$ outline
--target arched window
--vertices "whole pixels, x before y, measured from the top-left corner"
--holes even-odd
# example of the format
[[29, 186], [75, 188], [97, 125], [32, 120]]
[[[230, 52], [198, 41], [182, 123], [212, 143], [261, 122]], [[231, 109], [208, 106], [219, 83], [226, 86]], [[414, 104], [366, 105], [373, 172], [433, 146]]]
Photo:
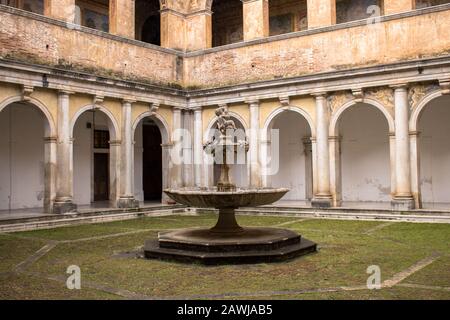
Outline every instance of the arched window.
[[212, 7], [212, 37], [213, 47], [239, 42], [243, 40], [243, 9], [241, 0], [214, 0]]
[[160, 7], [159, 0], [152, 0], [148, 1], [144, 0], [137, 0], [135, 8], [136, 12], [135, 17], [136, 39], [141, 41], [157, 45], [161, 45], [161, 35], [160, 37], [161, 30]]
[[366, 19], [376, 17], [383, 15], [383, 0], [336, 0], [336, 23], [343, 23], [358, 20]]
[[297, 31], [305, 30], [308, 28], [307, 21], [307, 0], [269, 0], [269, 15], [270, 35], [277, 35]]

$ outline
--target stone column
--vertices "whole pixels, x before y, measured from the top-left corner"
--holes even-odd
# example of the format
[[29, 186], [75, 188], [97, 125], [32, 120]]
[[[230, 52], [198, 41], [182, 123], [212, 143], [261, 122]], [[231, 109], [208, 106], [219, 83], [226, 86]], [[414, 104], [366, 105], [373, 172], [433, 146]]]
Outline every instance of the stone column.
[[317, 169], [317, 191], [312, 202], [313, 207], [331, 207], [332, 202], [332, 198], [330, 190], [330, 168], [329, 145], [329, 115], [328, 104], [324, 93], [315, 94], [316, 102], [316, 143], [317, 153], [316, 157]]
[[411, 170], [411, 187], [412, 193], [415, 203], [415, 208], [419, 209], [422, 208], [422, 200], [420, 188], [420, 165], [419, 146], [419, 142], [420, 132], [410, 132], [410, 148]]
[[[161, 17], [161, 46], [165, 48], [175, 49], [176, 50], [185, 51], [186, 47], [186, 40], [185, 36], [186, 32], [186, 21], [184, 15], [175, 11], [167, 8], [160, 11]], [[176, 32], [173, 31], [176, 29]]]
[[260, 159], [259, 160], [260, 148], [260, 105], [258, 100], [251, 100], [247, 101], [250, 111], [250, 120], [249, 143], [249, 165], [250, 167], [249, 184], [251, 188], [259, 188], [262, 186]]
[[170, 159], [171, 166], [169, 176], [170, 176], [169, 183], [171, 188], [175, 189], [183, 187], [182, 178], [183, 153], [182, 138], [182, 125], [181, 108], [177, 107], [173, 107], [173, 132], [172, 136], [173, 140], [173, 146], [171, 150]]
[[111, 206], [113, 207], [117, 206], [117, 202], [119, 198], [120, 192], [120, 177], [121, 173], [120, 169], [121, 147], [121, 140], [112, 140], [109, 142], [110, 148], [110, 154], [109, 152], [110, 162], [109, 170], [110, 176], [109, 178], [110, 182], [110, 192], [109, 201]]
[[56, 180], [57, 158], [57, 144], [58, 140], [57, 137], [47, 137], [44, 139], [45, 149], [45, 173], [44, 177], [45, 181], [45, 187], [44, 210], [47, 213], [53, 213], [53, 207], [56, 195]]
[[112, 34], [133, 39], [135, 38], [135, 1], [125, 0], [109, 0], [109, 32]]
[[195, 108], [194, 111], [194, 173], [195, 187], [203, 187], [202, 171], [203, 173], [203, 124], [202, 117], [203, 115], [202, 108]]
[[244, 41], [248, 41], [269, 36], [269, 7], [268, 0], [241, 0], [243, 3], [243, 33]]
[[324, 27], [336, 24], [336, 0], [307, 0], [307, 7], [308, 29]]
[[135, 102], [124, 98], [122, 102], [122, 111], [121, 134], [120, 181], [120, 194], [117, 203], [117, 207], [122, 208], [135, 208], [139, 206], [139, 202], [134, 199], [133, 172], [134, 172], [133, 167], [134, 166], [133, 159], [133, 153], [132, 120], [132, 103]]
[[331, 192], [333, 199], [333, 206], [337, 207], [341, 205], [342, 201], [341, 178], [341, 166], [340, 137], [338, 136], [333, 136], [329, 138], [330, 148], [330, 184]]
[[384, 15], [387, 15], [399, 13], [414, 10], [415, 8], [415, 0], [384, 0]]
[[72, 148], [71, 131], [69, 109], [70, 100], [69, 99], [70, 92], [64, 91], [60, 91], [58, 95], [57, 130], [58, 135], [57, 150], [57, 169], [56, 188], [57, 190], [55, 202], [53, 208], [53, 212], [57, 214], [71, 212], [76, 210], [76, 206], [73, 202], [73, 172], [71, 164]]
[[212, 12], [209, 10], [203, 10], [188, 15], [186, 18], [187, 31], [186, 50], [191, 51], [207, 49], [212, 47]]
[[51, 18], [64, 21], [70, 23], [75, 23], [75, 0], [44, 0], [44, 15]]
[[271, 165], [269, 161], [271, 157], [271, 142], [268, 136], [266, 136], [260, 143], [261, 148], [260, 149], [260, 158], [262, 187], [266, 188], [271, 187]]
[[312, 144], [311, 137], [304, 137], [302, 140], [304, 149], [305, 161], [305, 195], [307, 200], [311, 201], [313, 197], [314, 193], [313, 192], [313, 185], [312, 154]]
[[163, 144], [161, 145], [162, 149], [162, 160], [163, 164], [162, 169], [162, 185], [163, 189], [162, 198], [162, 202], [171, 204], [175, 203], [174, 201], [170, 199], [164, 191], [164, 190], [172, 188], [171, 187], [171, 179], [170, 175], [172, 167], [171, 156], [171, 151], [173, 147], [173, 143], [169, 143], [167, 144]]
[[414, 208], [414, 202], [411, 191], [410, 153], [409, 128], [409, 107], [407, 85], [401, 85], [393, 87], [395, 91], [395, 150], [396, 192], [392, 201], [392, 208], [398, 210], [409, 210]]
[[182, 153], [183, 157], [183, 162], [182, 166], [183, 174], [183, 187], [193, 187], [195, 183], [194, 174], [193, 156], [194, 130], [194, 123], [193, 114], [192, 110], [183, 110], [183, 124], [182, 126], [186, 134], [182, 138], [183, 149]]

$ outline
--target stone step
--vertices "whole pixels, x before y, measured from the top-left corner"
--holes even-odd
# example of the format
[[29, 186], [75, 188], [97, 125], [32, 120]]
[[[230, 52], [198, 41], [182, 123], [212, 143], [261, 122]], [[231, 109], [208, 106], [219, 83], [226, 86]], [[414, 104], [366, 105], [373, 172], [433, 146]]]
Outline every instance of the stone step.
[[273, 250], [263, 251], [265, 250], [223, 252], [219, 253], [215, 252], [204, 252], [180, 250], [174, 249], [160, 248], [158, 240], [147, 240], [144, 247], [144, 254], [147, 259], [152, 259], [165, 260], [189, 263], [198, 263], [206, 265], [233, 264], [269, 263], [274, 262], [279, 262], [288, 260], [317, 251], [317, 244], [306, 239], [302, 238], [300, 243]]
[[318, 218], [333, 219], [356, 220], [369, 220], [390, 221], [432, 223], [450, 223], [450, 212], [445, 214], [441, 213], [437, 215], [431, 214], [418, 214], [414, 211], [399, 213], [386, 211], [382, 210], [378, 211], [364, 212], [364, 210], [333, 210], [296, 210], [292, 208], [279, 208], [275, 210], [263, 208], [247, 208], [245, 209], [240, 209], [235, 212], [239, 215], [246, 215], [287, 216], [303, 218]]
[[39, 217], [8, 220], [4, 220], [0, 225], [0, 232], [13, 232], [52, 228], [76, 225], [94, 223], [98, 223], [135, 219], [136, 218], [150, 216], [164, 216], [176, 214], [189, 214], [191, 213], [181, 206], [162, 206], [160, 207], [142, 208], [139, 210], [131, 210], [128, 212], [123, 210], [117, 211], [111, 211], [82, 213], [59, 215], [55, 215]]

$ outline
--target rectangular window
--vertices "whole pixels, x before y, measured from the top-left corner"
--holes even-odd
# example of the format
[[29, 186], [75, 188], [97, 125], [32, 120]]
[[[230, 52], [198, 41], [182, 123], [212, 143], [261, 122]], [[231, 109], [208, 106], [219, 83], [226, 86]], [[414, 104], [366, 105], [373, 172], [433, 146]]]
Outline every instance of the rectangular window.
[[308, 29], [307, 20], [307, 0], [279, 0], [277, 1], [269, 1], [269, 22], [270, 34], [271, 36], [276, 35], [292, 32], [304, 30]]
[[434, 6], [450, 3], [450, 0], [416, 0], [416, 9], [419, 9]]
[[31, 12], [42, 15], [44, 12], [44, 0], [21, 0], [23, 1], [15, 0], [0, 0], [0, 4], [13, 7]]
[[87, 1], [89, 0], [77, 0], [76, 5], [80, 15], [79, 20], [83, 26], [98, 30], [105, 32], [109, 32], [109, 0]]
[[359, 20], [366, 19], [373, 17], [381, 16], [383, 13], [383, 0], [336, 0], [336, 24]]
[[110, 145], [109, 144], [109, 131], [105, 130], [94, 130], [94, 148], [97, 149], [109, 149]]

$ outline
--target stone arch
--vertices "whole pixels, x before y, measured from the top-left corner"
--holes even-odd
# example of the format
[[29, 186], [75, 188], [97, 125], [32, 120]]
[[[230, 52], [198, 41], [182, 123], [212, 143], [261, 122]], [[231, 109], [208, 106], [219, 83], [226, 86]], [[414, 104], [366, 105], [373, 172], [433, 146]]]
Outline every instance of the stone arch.
[[0, 102], [0, 112], [9, 105], [13, 103], [19, 102], [28, 103], [36, 107], [42, 112], [46, 119], [45, 124], [45, 134], [49, 137], [56, 137], [57, 133], [55, 123], [52, 115], [44, 103], [43, 103], [37, 99], [30, 97], [24, 99], [22, 95], [16, 95], [18, 96], [13, 96], [6, 99]]
[[140, 114], [133, 123], [132, 128], [132, 137], [134, 137], [136, 129], [140, 122], [144, 119], [148, 117], [152, 119], [156, 124], [160, 130], [162, 138], [163, 144], [168, 144], [171, 142], [171, 138], [169, 126], [166, 120], [160, 115], [156, 113], [149, 111], [147, 111]]
[[270, 113], [265, 122], [263, 128], [263, 135], [262, 139], [263, 141], [267, 139], [267, 134], [268, 130], [272, 127], [273, 123], [273, 120], [279, 115], [284, 112], [289, 111], [295, 112], [299, 114], [306, 120], [309, 125], [312, 137], [314, 138], [316, 133], [315, 125], [313, 120], [309, 114], [309, 113], [304, 110], [303, 108], [295, 106], [290, 105], [288, 106], [278, 108]]
[[348, 109], [356, 104], [361, 103], [367, 104], [375, 107], [382, 112], [386, 119], [388, 124], [389, 130], [391, 134], [395, 133], [395, 122], [393, 117], [385, 107], [380, 103], [373, 99], [365, 98], [361, 101], [352, 100], [347, 102], [338, 109], [332, 116], [330, 121], [329, 132], [329, 136], [338, 136], [338, 124], [342, 114]]
[[91, 110], [98, 110], [104, 113], [107, 117], [109, 121], [108, 122], [109, 129], [111, 136], [111, 140], [120, 140], [120, 128], [117, 121], [111, 111], [102, 105], [96, 104], [90, 104], [81, 108], [76, 112], [72, 118], [70, 125], [70, 137], [73, 138], [73, 133], [75, 125], [80, 116], [85, 112]]
[[411, 116], [410, 117], [409, 128], [410, 132], [417, 132], [417, 128], [420, 117], [424, 109], [431, 101], [440, 97], [444, 95], [442, 91], [444, 90], [440, 89], [427, 94], [421, 100], [417, 106], [412, 112]]

